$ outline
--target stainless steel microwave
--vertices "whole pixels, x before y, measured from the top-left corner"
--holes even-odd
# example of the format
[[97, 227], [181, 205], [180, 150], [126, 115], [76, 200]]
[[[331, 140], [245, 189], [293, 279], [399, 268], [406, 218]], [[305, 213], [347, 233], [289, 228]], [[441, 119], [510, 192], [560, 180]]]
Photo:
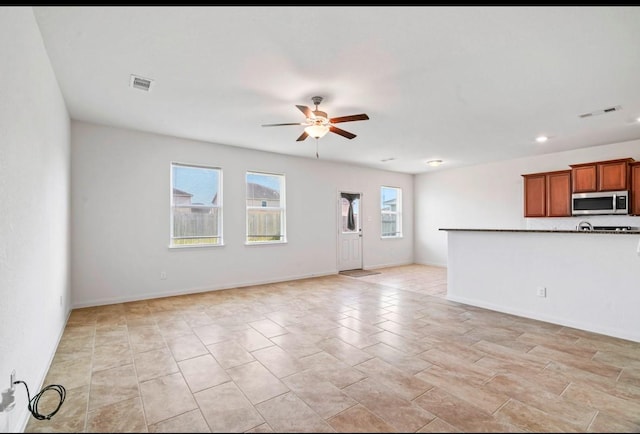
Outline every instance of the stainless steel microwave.
[[629, 214], [629, 192], [625, 190], [623, 191], [589, 192], [587, 193], [573, 193], [571, 206], [572, 208], [572, 215], [586, 215]]

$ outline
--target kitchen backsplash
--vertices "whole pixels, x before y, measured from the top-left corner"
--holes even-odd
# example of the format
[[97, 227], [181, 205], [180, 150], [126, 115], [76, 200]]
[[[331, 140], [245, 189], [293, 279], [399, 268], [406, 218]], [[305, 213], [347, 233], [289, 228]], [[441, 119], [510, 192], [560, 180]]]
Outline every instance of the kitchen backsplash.
[[640, 216], [616, 215], [594, 215], [592, 216], [566, 217], [527, 218], [525, 218], [526, 229], [539, 230], [575, 230], [578, 224], [582, 221], [586, 221], [590, 223], [594, 226], [630, 226], [640, 230]]

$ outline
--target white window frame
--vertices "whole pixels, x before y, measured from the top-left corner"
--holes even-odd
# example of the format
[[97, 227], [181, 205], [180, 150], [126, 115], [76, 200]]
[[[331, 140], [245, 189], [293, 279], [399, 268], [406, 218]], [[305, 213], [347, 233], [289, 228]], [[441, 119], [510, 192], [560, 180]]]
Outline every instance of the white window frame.
[[[170, 162], [170, 233], [169, 248], [189, 248], [212, 247], [224, 246], [223, 229], [223, 173], [222, 168], [213, 166], [176, 162]], [[173, 191], [174, 187], [173, 170], [175, 166], [190, 168], [213, 170], [218, 171], [218, 176], [217, 205], [189, 205], [188, 208], [214, 209], [218, 209], [218, 237], [205, 236], [183, 237], [181, 238], [192, 238], [196, 239], [201, 238], [217, 238], [219, 242], [213, 243], [185, 244], [179, 244], [174, 241], [180, 237], [174, 237], [174, 208], [176, 208]]]
[[[279, 244], [283, 244], [287, 243], [286, 224], [286, 177], [284, 173], [277, 173], [252, 170], [247, 170], [245, 174], [245, 205], [246, 209], [245, 214], [245, 245], [258, 245]], [[275, 176], [280, 177], [280, 192], [279, 207], [263, 206], [261, 202], [259, 206], [251, 206], [247, 205], [248, 195], [248, 182], [249, 175], [254, 175]], [[281, 240], [264, 240], [266, 241], [249, 240], [249, 217], [250, 213], [249, 211], [253, 209], [263, 211], [266, 209], [276, 210], [280, 210], [280, 222]]]
[[[402, 210], [402, 190], [400, 187], [386, 186], [382, 185], [380, 191], [380, 195], [381, 229], [381, 238], [385, 239], [398, 238], [403, 238]], [[385, 210], [384, 205], [382, 202], [382, 195], [383, 189], [391, 189], [396, 190], [397, 196], [397, 202], [396, 211]], [[396, 228], [397, 232], [393, 235], [385, 235], [384, 230], [384, 223], [385, 217], [391, 215], [396, 215]]]

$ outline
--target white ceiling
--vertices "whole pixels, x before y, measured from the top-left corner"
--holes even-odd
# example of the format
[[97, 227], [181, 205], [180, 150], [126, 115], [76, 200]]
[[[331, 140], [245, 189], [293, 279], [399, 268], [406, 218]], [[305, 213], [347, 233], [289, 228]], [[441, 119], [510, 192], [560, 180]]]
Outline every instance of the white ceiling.
[[[320, 158], [407, 173], [417, 173], [631, 140], [640, 138], [640, 63], [640, 7], [490, 7], [434, 6], [366, 7], [195, 6], [191, 7], [67, 7], [33, 7], [49, 57], [72, 119], [236, 146], [315, 158], [315, 138], [296, 142], [304, 127], [299, 125], [264, 128], [262, 124], [305, 121], [296, 104], [314, 108], [311, 96], [324, 96], [319, 108], [332, 117], [366, 113], [371, 119], [337, 125], [357, 135], [352, 141], [331, 132], [318, 142]], [[129, 87], [131, 73], [154, 80], [150, 93]], [[622, 110], [585, 118], [578, 115], [617, 106]], [[446, 162], [436, 170], [423, 164], [432, 158]], [[543, 133], [552, 138], [541, 145], [533, 139]]]

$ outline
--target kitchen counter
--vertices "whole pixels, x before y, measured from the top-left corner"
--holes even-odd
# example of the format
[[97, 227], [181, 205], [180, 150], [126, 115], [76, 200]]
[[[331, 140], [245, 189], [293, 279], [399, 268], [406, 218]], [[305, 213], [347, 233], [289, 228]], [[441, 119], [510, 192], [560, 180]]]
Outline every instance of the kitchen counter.
[[593, 230], [589, 231], [585, 230], [566, 230], [544, 229], [492, 229], [476, 228], [478, 229], [470, 228], [441, 228], [438, 230], [447, 231], [460, 231], [501, 232], [524, 233], [570, 233], [593, 234], [611, 234], [632, 235], [636, 235], [640, 234], [640, 230], [627, 230], [623, 231], [609, 230]]
[[561, 230], [487, 229], [441, 228], [446, 232], [448, 247], [447, 270], [447, 299], [453, 301], [616, 337], [640, 342], [640, 316], [637, 311], [640, 301], [640, 230], [625, 231], [599, 230], [593, 231]]

